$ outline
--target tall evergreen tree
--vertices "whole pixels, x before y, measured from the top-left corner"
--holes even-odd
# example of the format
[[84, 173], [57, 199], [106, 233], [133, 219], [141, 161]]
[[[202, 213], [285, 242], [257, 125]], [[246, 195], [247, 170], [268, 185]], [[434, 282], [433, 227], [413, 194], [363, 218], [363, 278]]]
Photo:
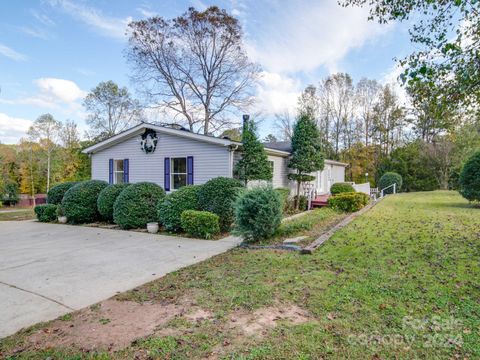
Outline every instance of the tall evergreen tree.
[[242, 158], [235, 166], [235, 175], [247, 185], [248, 181], [255, 180], [262, 180], [271, 181], [273, 176], [273, 170], [268, 160], [268, 158], [263, 145], [259, 140], [256, 131], [256, 126], [251, 120], [245, 120], [242, 136], [243, 151]]
[[321, 142], [320, 133], [313, 119], [306, 114], [300, 116], [293, 129], [292, 144], [292, 156], [287, 167], [294, 169], [295, 173], [288, 174], [288, 178], [297, 182], [297, 196], [295, 204], [297, 210], [299, 203], [300, 188], [302, 183], [314, 180], [315, 176], [310, 175], [310, 173], [324, 169], [324, 156], [321, 147]]

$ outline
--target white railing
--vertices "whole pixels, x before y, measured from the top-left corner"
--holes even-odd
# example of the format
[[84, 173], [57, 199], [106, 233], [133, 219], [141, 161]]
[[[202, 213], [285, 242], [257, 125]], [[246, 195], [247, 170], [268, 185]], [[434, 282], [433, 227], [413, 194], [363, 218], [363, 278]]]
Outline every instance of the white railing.
[[384, 188], [380, 191], [380, 197], [383, 198], [384, 196], [384, 191], [392, 187], [393, 187], [393, 194], [396, 194], [396, 183], [394, 183]]

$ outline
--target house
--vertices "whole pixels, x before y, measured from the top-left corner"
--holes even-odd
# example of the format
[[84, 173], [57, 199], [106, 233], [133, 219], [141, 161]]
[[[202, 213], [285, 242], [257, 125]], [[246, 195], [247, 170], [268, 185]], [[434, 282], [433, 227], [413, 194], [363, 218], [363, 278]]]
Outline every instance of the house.
[[[87, 148], [82, 151], [90, 155], [92, 168], [92, 179], [104, 180], [112, 184], [117, 183], [146, 181], [157, 183], [168, 192], [189, 184], [202, 184], [215, 177], [232, 177], [235, 164], [241, 157], [242, 143], [223, 138], [193, 133], [188, 130], [143, 123]], [[286, 187], [295, 188], [295, 183], [289, 180], [287, 176], [290, 170], [287, 166], [290, 153], [290, 145], [286, 143], [264, 144], [273, 169], [272, 185], [276, 187]], [[312, 175], [316, 177], [313, 186], [318, 194], [327, 193], [334, 182], [344, 182], [346, 164], [335, 161], [326, 160], [324, 170]]]

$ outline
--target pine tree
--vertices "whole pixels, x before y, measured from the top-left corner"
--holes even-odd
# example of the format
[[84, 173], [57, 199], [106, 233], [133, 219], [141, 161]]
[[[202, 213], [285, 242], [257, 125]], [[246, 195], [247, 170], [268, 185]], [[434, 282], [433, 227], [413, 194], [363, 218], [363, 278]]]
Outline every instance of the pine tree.
[[256, 127], [253, 121], [246, 120], [244, 126], [242, 136], [243, 151], [242, 158], [235, 166], [235, 175], [247, 185], [248, 181], [255, 180], [262, 180], [271, 181], [273, 176], [273, 172], [263, 145], [259, 140], [256, 133]]
[[295, 170], [295, 173], [289, 174], [288, 178], [297, 182], [297, 197], [295, 203], [296, 210], [298, 208], [299, 202], [300, 188], [302, 183], [314, 180], [315, 176], [310, 175], [310, 173], [324, 169], [324, 156], [321, 150], [321, 142], [320, 133], [313, 119], [312, 119], [307, 115], [305, 114], [300, 116], [293, 129], [292, 144], [292, 156], [289, 162], [288, 167]]

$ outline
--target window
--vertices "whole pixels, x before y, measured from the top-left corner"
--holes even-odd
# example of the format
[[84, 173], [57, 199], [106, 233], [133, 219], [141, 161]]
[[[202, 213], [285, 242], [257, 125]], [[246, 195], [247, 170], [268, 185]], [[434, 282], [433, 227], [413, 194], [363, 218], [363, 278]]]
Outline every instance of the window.
[[172, 189], [176, 190], [183, 186], [187, 184], [187, 158], [171, 158], [171, 179]]
[[115, 184], [119, 184], [124, 183], [124, 160], [114, 160], [114, 182]]
[[272, 175], [274, 172], [274, 161], [268, 161], [270, 167], [272, 171]]

